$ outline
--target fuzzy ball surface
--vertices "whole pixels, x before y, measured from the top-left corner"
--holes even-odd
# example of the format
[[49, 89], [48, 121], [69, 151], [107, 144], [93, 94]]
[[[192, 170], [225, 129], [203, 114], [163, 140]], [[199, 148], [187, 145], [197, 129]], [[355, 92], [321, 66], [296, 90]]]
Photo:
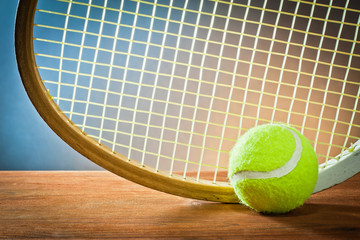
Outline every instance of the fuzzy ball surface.
[[242, 203], [259, 212], [277, 214], [288, 212], [302, 205], [311, 194], [316, 184], [318, 176], [318, 163], [316, 155], [312, 146], [308, 140], [299, 132], [295, 129], [285, 124], [266, 124], [252, 128], [239, 138], [230, 153], [228, 176], [237, 196]]

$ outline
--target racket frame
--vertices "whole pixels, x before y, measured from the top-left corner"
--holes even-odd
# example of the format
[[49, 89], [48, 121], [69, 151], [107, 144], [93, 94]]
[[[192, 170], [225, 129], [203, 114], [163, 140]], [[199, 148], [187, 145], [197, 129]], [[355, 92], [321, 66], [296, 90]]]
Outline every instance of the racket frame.
[[[176, 174], [169, 175], [167, 172], [142, 165], [136, 161], [129, 159], [125, 156], [113, 151], [108, 147], [98, 142], [89, 136], [73, 123], [67, 117], [53, 100], [43, 83], [38, 70], [34, 55], [33, 36], [33, 26], [36, 10], [37, 0], [20, 0], [19, 2], [15, 27], [15, 45], [16, 57], [19, 71], [23, 84], [32, 103], [40, 115], [53, 131], [70, 146], [96, 164], [113, 173], [129, 180], [150, 188], [175, 195], [195, 199], [231, 203], [238, 203], [239, 201], [235, 194], [233, 189], [228, 182], [215, 182], [200, 179], [198, 182], [195, 178], [187, 177], [184, 179], [182, 175]], [[342, 156], [329, 161], [319, 166], [319, 179], [314, 191], [314, 193], [321, 191], [346, 180], [360, 171], [360, 140], [353, 147], [353, 151], [347, 150]]]

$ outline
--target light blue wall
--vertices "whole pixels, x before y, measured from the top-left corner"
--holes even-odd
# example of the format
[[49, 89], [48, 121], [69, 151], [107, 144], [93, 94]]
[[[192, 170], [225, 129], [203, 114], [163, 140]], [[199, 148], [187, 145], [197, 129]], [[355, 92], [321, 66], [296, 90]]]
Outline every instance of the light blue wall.
[[0, 28], [2, 32], [0, 36], [0, 127], [0, 170], [95, 170], [102, 169], [73, 150], [58, 137], [46, 124], [38, 114], [30, 102], [22, 85], [16, 64], [14, 44], [14, 27], [17, 4], [17, 0], [2, 0], [2, 4], [0, 8]]

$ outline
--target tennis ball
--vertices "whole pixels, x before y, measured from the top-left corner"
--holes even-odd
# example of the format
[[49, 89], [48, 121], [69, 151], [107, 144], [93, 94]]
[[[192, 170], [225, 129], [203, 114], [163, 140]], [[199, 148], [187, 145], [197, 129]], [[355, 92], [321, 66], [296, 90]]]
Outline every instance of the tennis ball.
[[230, 153], [229, 163], [228, 176], [236, 194], [241, 202], [253, 209], [259, 212], [271, 214], [276, 214], [285, 213], [294, 209], [302, 205], [311, 194], [314, 189], [318, 176], [318, 163], [316, 155], [310, 143], [301, 133], [287, 125], [281, 124], [267, 124], [252, 128], [239, 138]]

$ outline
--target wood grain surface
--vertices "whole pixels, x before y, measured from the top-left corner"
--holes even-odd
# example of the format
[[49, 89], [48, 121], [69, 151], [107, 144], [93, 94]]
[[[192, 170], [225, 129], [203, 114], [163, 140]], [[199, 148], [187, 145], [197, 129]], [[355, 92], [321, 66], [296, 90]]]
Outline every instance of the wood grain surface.
[[21, 172], [1, 171], [0, 176], [0, 238], [6, 239], [53, 238], [67, 238], [82, 239], [86, 238], [101, 239], [139, 238], [144, 239], [294, 239], [360, 239], [360, 174], [333, 188], [313, 195], [303, 206], [285, 215], [276, 215], [268, 216], [257, 213], [240, 204], [226, 204], [200, 201], [178, 197], [152, 190], [123, 179], [105, 171], [91, 172], [75, 172], [71, 171], [59, 172]]

